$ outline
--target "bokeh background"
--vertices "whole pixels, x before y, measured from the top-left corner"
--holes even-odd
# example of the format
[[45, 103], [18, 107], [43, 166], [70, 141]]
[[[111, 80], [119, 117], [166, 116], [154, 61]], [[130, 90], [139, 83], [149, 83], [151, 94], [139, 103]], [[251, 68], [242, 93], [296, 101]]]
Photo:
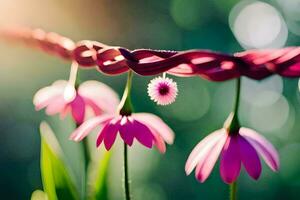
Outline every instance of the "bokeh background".
[[[124, 46], [130, 49], [145, 48], [182, 50], [191, 49], [208, 49], [230, 53], [253, 48], [275, 48], [300, 44], [300, 0], [245, 1], [231, 0], [212, 0], [208, 1], [192, 0], [67, 0], [0, 0], [0, 27], [15, 24], [39, 28], [60, 33], [75, 40], [90, 39], [113, 45]], [[228, 187], [221, 181], [217, 165], [210, 178], [203, 184], [198, 183], [193, 176], [185, 177], [184, 164], [192, 148], [206, 135], [212, 131], [221, 127], [232, 107], [234, 96], [234, 80], [216, 84], [197, 77], [191, 78], [175, 78], [179, 87], [179, 96], [174, 104], [164, 107], [158, 107], [148, 98], [146, 90], [147, 84], [152, 77], [134, 76], [133, 101], [135, 110], [155, 113], [164, 119], [174, 130], [176, 134], [175, 144], [169, 147], [166, 155], [160, 155], [156, 150], [150, 151], [136, 145], [130, 151], [130, 169], [134, 199], [153, 200], [212, 199], [228, 199]], [[50, 84], [55, 80], [68, 78], [70, 63], [35, 50], [2, 41], [0, 46], [0, 199], [19, 200], [30, 199], [31, 193], [37, 189], [42, 189], [39, 164], [40, 138], [38, 131], [39, 124], [44, 118], [57, 126], [59, 120], [47, 117], [41, 112], [35, 112], [32, 103], [32, 97], [38, 89]], [[244, 200], [291, 199], [299, 199], [300, 193], [300, 117], [300, 98], [297, 79], [286, 79], [275, 75], [263, 81], [254, 81], [246, 78], [242, 78], [242, 93], [240, 117], [243, 125], [257, 130], [271, 141], [281, 154], [281, 169], [279, 173], [273, 173], [265, 164], [261, 178], [257, 181], [253, 181], [242, 171], [239, 181], [239, 197]], [[115, 146], [108, 179], [110, 199], [117, 200], [122, 199], [122, 163], [120, 159], [121, 146]], [[126, 76], [110, 77], [103, 76], [95, 70], [82, 70], [81, 79], [94, 79], [112, 86], [121, 96]], [[67, 140], [70, 129], [67, 120], [58, 126], [65, 128], [60, 134], [61, 140], [66, 146], [75, 144]]]

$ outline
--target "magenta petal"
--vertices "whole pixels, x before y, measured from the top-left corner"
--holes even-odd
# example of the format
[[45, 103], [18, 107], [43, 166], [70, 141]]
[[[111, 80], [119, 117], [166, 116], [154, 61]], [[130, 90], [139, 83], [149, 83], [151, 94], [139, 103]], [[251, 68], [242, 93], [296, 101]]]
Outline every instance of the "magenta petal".
[[140, 143], [149, 148], [152, 148], [153, 143], [154, 139], [154, 137], [151, 131], [148, 127], [136, 120], [133, 121], [134, 131], [134, 135], [135, 137]]
[[96, 143], [96, 147], [99, 147], [104, 139], [104, 138], [106, 135], [107, 128], [106, 130], [107, 125], [105, 125], [103, 129], [102, 129], [97, 137]]
[[95, 127], [112, 119], [114, 117], [110, 115], [103, 115], [101, 116], [95, 117], [90, 119], [86, 121], [80, 126], [70, 135], [70, 139], [74, 141], [80, 141], [90, 133]]
[[135, 127], [133, 126], [132, 121], [128, 120], [128, 117], [125, 116], [121, 119], [120, 123], [120, 127], [119, 129], [120, 135], [124, 141], [127, 145], [131, 146], [133, 142], [134, 136]]
[[240, 134], [251, 144], [264, 160], [269, 167], [274, 171], [278, 171], [280, 165], [279, 161], [279, 157], [278, 153], [271, 143], [268, 141], [262, 136], [253, 130], [246, 128], [241, 128], [240, 130]]
[[226, 131], [225, 129], [221, 129], [212, 133], [207, 136], [202, 140], [198, 143], [189, 156], [186, 163], [185, 167], [185, 171], [188, 176], [202, 159], [202, 162], [204, 157], [209, 153], [209, 150], [220, 140], [218, 139], [222, 138], [224, 134], [226, 137]]
[[223, 181], [229, 184], [235, 181], [237, 178], [240, 172], [241, 165], [241, 161], [239, 153], [238, 137], [236, 136], [229, 136], [227, 139], [225, 144], [221, 155], [220, 168], [221, 178], [222, 176]]
[[[119, 122], [113, 123], [115, 122], [109, 122], [103, 129], [100, 134], [100, 135], [103, 134], [104, 136], [104, 144], [106, 149], [109, 150], [111, 150], [110, 149], [114, 143], [116, 139], [117, 134], [119, 130]], [[98, 139], [97, 142], [97, 146], [99, 146], [98, 143]]]
[[247, 140], [242, 137], [244, 136], [238, 136], [239, 149], [240, 153], [240, 157], [243, 164], [246, 170], [251, 177], [256, 180], [259, 178], [262, 169], [260, 160], [258, 155], [256, 151]]
[[135, 119], [145, 124], [153, 129], [159, 134], [160, 134], [163, 139], [169, 144], [172, 144], [174, 140], [174, 133], [160, 118], [155, 115], [148, 113], [138, 113], [132, 115], [134, 119]]
[[70, 103], [71, 105], [72, 111], [72, 115], [74, 119], [77, 124], [81, 124], [84, 120], [85, 114], [85, 103], [82, 97], [78, 95], [76, 95], [75, 99]]
[[228, 136], [226, 135], [228, 134], [223, 134], [215, 144], [211, 146], [207, 153], [203, 157], [199, 162], [196, 168], [196, 172], [195, 172], [197, 180], [201, 181], [199, 182], [204, 182], [209, 176], [222, 150]]

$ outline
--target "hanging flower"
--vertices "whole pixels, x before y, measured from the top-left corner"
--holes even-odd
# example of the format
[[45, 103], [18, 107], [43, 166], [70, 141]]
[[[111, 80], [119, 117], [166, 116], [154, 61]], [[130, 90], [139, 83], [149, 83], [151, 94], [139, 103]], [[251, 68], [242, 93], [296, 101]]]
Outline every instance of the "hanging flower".
[[63, 119], [69, 111], [71, 113], [73, 118], [77, 124], [81, 124], [84, 120], [86, 115], [86, 108], [89, 107], [92, 109], [95, 115], [100, 115], [104, 113], [114, 113], [119, 103], [119, 100], [117, 95], [111, 88], [104, 84], [96, 81], [87, 81], [81, 84], [77, 89], [71, 84], [67, 81], [63, 80], [58, 80], [51, 85], [41, 89], [36, 93], [33, 100], [36, 110], [40, 110], [46, 107], [46, 114], [53, 115], [59, 113]]
[[167, 105], [172, 103], [175, 101], [178, 91], [176, 81], [175, 83], [172, 79], [164, 77], [158, 77], [151, 80], [151, 81], [148, 85], [148, 94], [152, 100], [158, 104], [159, 105]]
[[86, 121], [78, 128], [71, 134], [70, 139], [76, 141], [80, 141], [88, 135], [92, 130], [98, 126], [102, 127], [98, 136], [96, 144], [98, 148], [101, 144], [103, 142], [107, 150], [110, 150], [116, 139], [118, 133], [127, 145], [132, 146], [134, 139], [135, 139], [148, 148], [152, 148], [154, 144], [162, 154], [166, 151], [166, 147], [165, 142], [172, 145], [174, 138], [174, 134], [172, 130], [158, 117], [152, 114], [146, 113], [136, 113], [128, 116], [122, 115], [113, 116], [115, 115], [107, 115], [95, 117]]
[[277, 171], [279, 168], [279, 157], [277, 152], [273, 146], [262, 136], [253, 130], [246, 128], [240, 128], [237, 133], [229, 134], [227, 130], [223, 128], [212, 133], [206, 137], [194, 148], [187, 161], [185, 167], [186, 174], [189, 175], [196, 166], [196, 177], [200, 182], [204, 182], [210, 174], [220, 154], [221, 154], [220, 169], [220, 173], [223, 181], [229, 184], [235, 181], [239, 175], [242, 163], [248, 173], [254, 180], [258, 179], [261, 173], [261, 163], [259, 158], [259, 154], [263, 158], [266, 163], [273, 171]]

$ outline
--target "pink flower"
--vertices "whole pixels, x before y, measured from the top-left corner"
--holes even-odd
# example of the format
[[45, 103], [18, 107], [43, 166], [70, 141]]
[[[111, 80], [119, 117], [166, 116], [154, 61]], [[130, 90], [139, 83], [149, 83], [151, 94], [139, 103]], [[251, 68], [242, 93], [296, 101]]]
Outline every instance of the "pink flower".
[[261, 163], [259, 158], [259, 154], [263, 158], [266, 163], [273, 171], [277, 171], [279, 168], [279, 157], [277, 152], [273, 146], [262, 136], [253, 130], [246, 128], [240, 128], [237, 134], [233, 135], [229, 135], [225, 128], [223, 128], [214, 132], [206, 137], [194, 148], [187, 161], [185, 167], [186, 174], [189, 175], [196, 166], [196, 177], [200, 182], [204, 182], [210, 174], [220, 154], [221, 154], [220, 169], [220, 173], [223, 181], [229, 184], [236, 180], [240, 172], [242, 163], [248, 173], [254, 180], [258, 179], [261, 173]]
[[41, 89], [36, 93], [33, 100], [36, 110], [40, 110], [46, 107], [46, 114], [51, 115], [59, 113], [63, 119], [69, 111], [72, 115], [72, 116], [77, 124], [81, 124], [86, 116], [86, 108], [89, 107], [92, 109], [95, 115], [99, 115], [105, 113], [113, 113], [119, 104], [119, 100], [117, 95], [111, 88], [104, 84], [96, 81], [87, 81], [81, 84], [76, 91], [73, 85], [66, 81], [62, 80], [58, 80], [51, 85]]
[[177, 94], [178, 91], [176, 82], [169, 78], [158, 77], [151, 80], [151, 81], [148, 86], [148, 95], [149, 95], [151, 99], [159, 105], [167, 105], [172, 103], [175, 101]]
[[118, 133], [127, 145], [132, 146], [134, 139], [135, 139], [148, 148], [152, 148], [154, 144], [162, 154], [166, 151], [166, 147], [165, 142], [172, 145], [174, 138], [174, 134], [172, 130], [158, 117], [152, 114], [146, 113], [137, 113], [129, 116], [116, 115], [105, 115], [92, 118], [86, 121], [78, 128], [71, 134], [70, 139], [76, 141], [80, 141], [89, 134], [92, 130], [98, 126], [102, 126], [96, 142], [97, 148], [103, 142], [107, 150], [110, 150], [116, 139]]

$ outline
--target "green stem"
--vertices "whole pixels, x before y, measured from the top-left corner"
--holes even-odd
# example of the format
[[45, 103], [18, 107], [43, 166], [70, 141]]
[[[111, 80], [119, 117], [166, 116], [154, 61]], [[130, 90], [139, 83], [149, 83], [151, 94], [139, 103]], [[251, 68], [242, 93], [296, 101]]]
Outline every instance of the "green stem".
[[238, 114], [239, 105], [240, 97], [241, 80], [241, 78], [238, 78], [237, 80], [236, 87], [236, 95], [235, 104], [233, 112], [236, 114]]
[[[128, 73], [127, 81], [126, 85], [121, 102], [119, 106], [119, 111], [120, 115], [125, 116], [130, 116], [133, 111], [133, 107], [131, 101], [131, 95], [130, 97], [132, 82], [133, 72], [130, 70]], [[128, 150], [127, 145], [124, 141], [124, 168], [123, 166], [124, 172], [124, 184], [125, 200], [130, 200], [131, 198], [130, 192], [130, 188], [128, 168]]]
[[236, 200], [237, 198], [237, 182], [236, 181], [231, 184], [230, 185], [230, 200]]
[[88, 168], [90, 160], [90, 156], [89, 149], [88, 140], [89, 139], [85, 138], [84, 137], [83, 142], [84, 157], [85, 163], [85, 171], [88, 172]]
[[240, 78], [237, 79], [236, 88], [236, 95], [234, 107], [230, 117], [226, 123], [225, 123], [227, 127], [229, 134], [236, 134], [238, 131], [240, 127], [240, 125], [238, 117], [239, 106], [240, 98], [241, 80]]
[[126, 116], [131, 115], [132, 111], [133, 111], [133, 107], [131, 101], [131, 95], [130, 97], [132, 82], [133, 72], [130, 70], [128, 73], [126, 86], [123, 94], [122, 99], [120, 103], [119, 108], [120, 115], [124, 115]]
[[128, 158], [127, 145], [124, 141], [124, 184], [125, 196], [125, 200], [129, 200], [131, 199], [130, 192], [129, 174], [128, 171]]
[[[90, 156], [88, 143], [88, 139], [86, 138], [84, 138], [82, 144], [83, 152], [84, 166], [85, 174], [83, 178], [82, 176], [84, 183], [84, 185], [82, 189], [83, 190], [84, 198], [83, 196], [84, 200], [87, 196], [87, 187], [88, 171], [88, 166], [90, 162]], [[81, 125], [76, 123], [76, 128], [77, 128]]]

